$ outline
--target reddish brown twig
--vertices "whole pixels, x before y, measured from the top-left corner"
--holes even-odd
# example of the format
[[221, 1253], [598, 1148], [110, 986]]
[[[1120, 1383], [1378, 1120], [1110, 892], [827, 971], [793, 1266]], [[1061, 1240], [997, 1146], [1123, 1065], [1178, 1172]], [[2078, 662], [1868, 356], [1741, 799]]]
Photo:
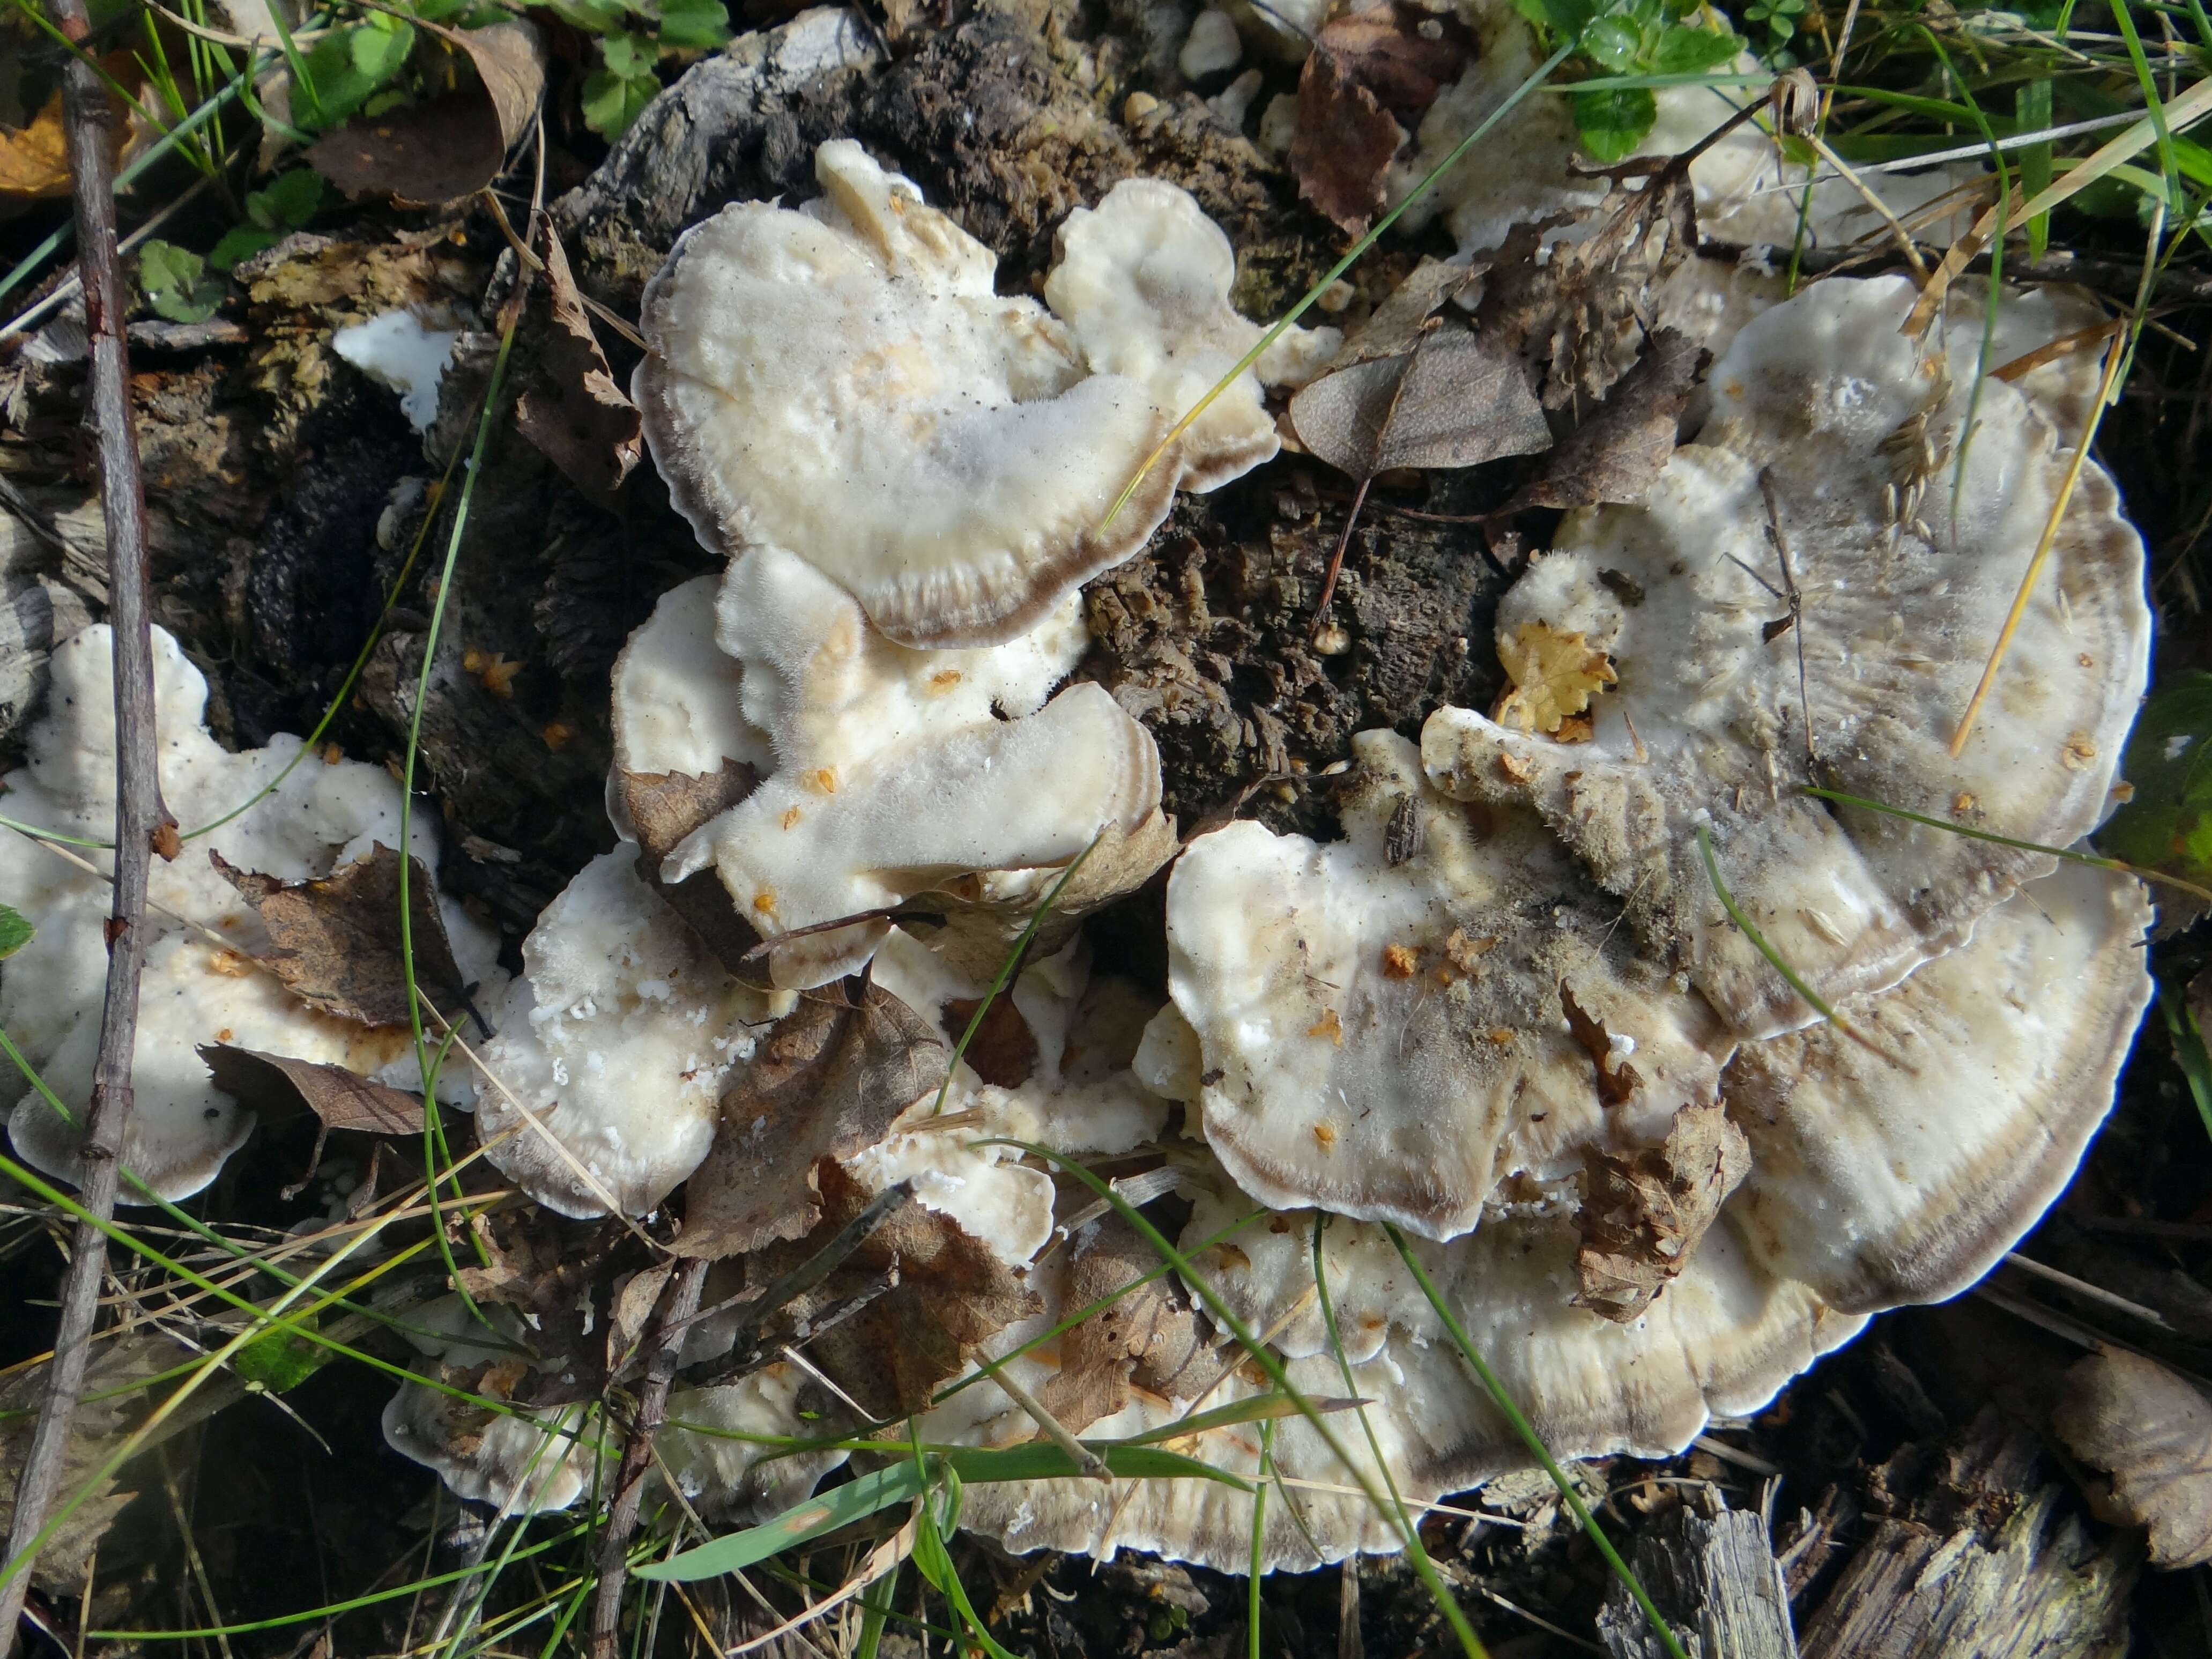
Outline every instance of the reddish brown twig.
[[[112, 1218], [118, 1183], [119, 1148], [132, 1108], [131, 1066], [144, 947], [143, 927], [150, 858], [157, 846], [173, 857], [177, 828], [161, 802], [157, 769], [142, 482], [131, 404], [125, 333], [127, 302], [117, 252], [112, 161], [118, 118], [94, 70], [81, 57], [70, 60], [64, 82], [64, 115], [91, 361], [90, 417], [95, 428], [109, 560], [110, 621], [112, 625], [118, 801], [113, 905], [106, 929], [110, 956], [98, 1053], [82, 1155], [81, 1200], [86, 1211], [103, 1223]], [[19, 1480], [6, 1559], [25, 1556], [43, 1528], [61, 1484], [64, 1455], [77, 1409], [106, 1261], [106, 1238], [100, 1227], [87, 1220], [79, 1224], [61, 1296], [62, 1310], [46, 1389]], [[0, 1589], [0, 1651], [12, 1652], [32, 1564], [27, 1560]], [[68, 39], [82, 46], [91, 32], [84, 0], [50, 0], [52, 19]]]
[[680, 1261], [664, 1290], [654, 1334], [602, 1533], [592, 1634], [592, 1659], [617, 1659], [622, 1596], [625, 1587], [627, 1552], [637, 1524], [643, 1486], [651, 1462], [653, 1439], [665, 1419], [669, 1391], [677, 1370], [685, 1328], [698, 1307], [709, 1261], [701, 1257]]

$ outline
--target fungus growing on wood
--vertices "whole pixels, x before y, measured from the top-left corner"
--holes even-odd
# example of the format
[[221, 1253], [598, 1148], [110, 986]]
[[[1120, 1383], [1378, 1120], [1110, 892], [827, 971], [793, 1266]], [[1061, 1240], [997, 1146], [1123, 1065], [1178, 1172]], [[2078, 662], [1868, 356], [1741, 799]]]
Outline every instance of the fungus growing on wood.
[[[671, 847], [647, 840], [667, 886], [715, 869], [738, 920], [772, 947], [763, 967], [775, 985], [805, 989], [858, 969], [889, 933], [889, 913], [922, 893], [955, 916], [950, 931], [994, 962], [1060, 870], [1091, 849], [1056, 908], [1066, 917], [1140, 883], [1172, 849], [1172, 830], [1158, 812], [1159, 766], [1150, 735], [1093, 684], [1049, 693], [1079, 657], [1084, 638], [1072, 594], [1027, 634], [981, 650], [921, 651], [895, 644], [870, 623], [852, 596], [796, 554], [763, 546], [733, 562], [715, 599], [717, 653], [699, 646], [704, 586], [691, 583], [669, 597], [640, 636], [675, 642], [648, 675], [641, 646], [625, 653], [614, 710], [619, 757], [643, 770], [618, 772], [615, 788], [635, 830], [644, 836], [652, 810], [671, 799], [730, 800]], [[725, 781], [727, 794], [674, 782], [695, 766]]]
[[1152, 180], [1128, 180], [1066, 222], [1044, 306], [994, 292], [994, 256], [848, 139], [822, 145], [815, 166], [825, 195], [793, 210], [760, 202], [735, 204], [685, 234], [646, 292], [642, 324], [651, 348], [633, 386], [656, 463], [705, 547], [733, 555], [750, 548], [788, 549], [848, 590], [884, 635], [910, 647], [977, 646], [1006, 641], [1032, 627], [1081, 582], [1135, 552], [1165, 516], [1176, 488], [1211, 489], [1274, 454], [1278, 441], [1252, 371], [1237, 379], [1152, 468], [1109, 525], [1109, 507], [1173, 424], [1260, 337], [1228, 302], [1235, 262], [1226, 239], [1179, 189]]
[[[273, 943], [252, 902], [216, 861], [283, 883], [328, 876], [399, 842], [400, 786], [381, 767], [331, 757], [309, 757], [251, 808], [151, 866], [147, 954], [133, 1065], [136, 1104], [122, 1149], [122, 1162], [160, 1198], [179, 1200], [204, 1188], [252, 1130], [253, 1115], [216, 1086], [197, 1048], [218, 1043], [347, 1067], [400, 1086], [419, 1087], [411, 1040], [405, 1026], [371, 1026], [318, 1011], [256, 962]], [[107, 884], [12, 831], [0, 837], [0, 890], [36, 925], [35, 937], [0, 970], [0, 1022], [65, 1106], [81, 1112], [88, 1101], [106, 965]], [[111, 629], [98, 623], [55, 649], [48, 712], [30, 731], [27, 765], [6, 776], [0, 812], [61, 836], [100, 841], [113, 834], [115, 775]], [[261, 750], [227, 752], [204, 727], [206, 683], [166, 630], [153, 630], [159, 768], [166, 805], [185, 828], [209, 823], [246, 805], [300, 754], [301, 739], [280, 734]], [[74, 1176], [79, 1137], [35, 1090], [15, 1104], [8, 1128], [19, 1153], [50, 1174]], [[491, 932], [441, 898], [438, 908], [464, 979], [495, 996], [504, 984]], [[435, 827], [417, 815], [413, 836], [417, 854], [435, 860]], [[441, 1097], [463, 1098], [467, 1079], [452, 1067], [441, 1076]], [[190, 922], [214, 930], [227, 943], [217, 945]], [[127, 1182], [121, 1201], [143, 1201]], [[110, 855], [88, 851], [105, 868]]]
[[1240, 822], [1194, 839], [1170, 875], [1167, 920], [1172, 996], [1197, 1036], [1206, 1066], [1199, 1103], [1206, 1139], [1243, 1188], [1273, 1208], [1315, 1206], [1443, 1239], [1470, 1230], [1500, 1180], [1560, 1181], [1579, 1173], [1582, 1145], [1661, 1127], [1682, 1106], [1710, 1101], [1733, 1042], [1705, 1004], [1635, 957], [1615, 914], [1530, 811], [1512, 807], [1473, 811], [1427, 787], [1413, 744], [1390, 732], [1366, 732], [1353, 741], [1358, 769], [1340, 802], [1346, 837], [1321, 846]]
[[[2066, 845], [2100, 820], [2146, 669], [2149, 632], [2140, 542], [2100, 468], [2084, 466], [1988, 708], [1954, 760], [1948, 746], [2064, 480], [2069, 459], [2047, 417], [2008, 384], [1975, 381], [1972, 346], [1924, 352], [1899, 331], [1914, 293], [1904, 279], [1823, 281], [1746, 325], [1709, 378], [1711, 414], [1641, 503], [1578, 512], [1498, 606], [1498, 638], [1574, 635], [1605, 655], [1616, 680], [1590, 703], [1588, 742], [1513, 729], [1470, 710], [1440, 709], [1423, 731], [1423, 758], [1437, 786], [1461, 799], [1533, 806], [1626, 909], [1654, 959], [1677, 964], [1742, 1036], [1768, 1037], [1816, 1018], [1723, 909], [1699, 852], [1703, 829], [1736, 901], [1784, 962], [1827, 1000], [1886, 988], [1967, 937], [1978, 920], [2051, 859], [1808, 796], [1813, 784], [2029, 841]], [[1971, 400], [1978, 428], [1964, 458], [1957, 449]]]

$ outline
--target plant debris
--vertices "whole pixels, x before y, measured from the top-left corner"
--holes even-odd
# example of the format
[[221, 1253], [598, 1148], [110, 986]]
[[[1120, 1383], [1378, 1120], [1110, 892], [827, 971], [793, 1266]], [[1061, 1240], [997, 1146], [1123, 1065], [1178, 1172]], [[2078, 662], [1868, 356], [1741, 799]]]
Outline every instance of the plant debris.
[[2197, 1386], [2146, 1356], [2111, 1346], [2080, 1361], [2069, 1370], [2053, 1419], [2057, 1435], [2077, 1457], [2110, 1477], [2087, 1488], [2094, 1510], [2106, 1522], [2147, 1529], [2151, 1562], [2164, 1568], [2194, 1567], [2212, 1559], [2212, 1403]]
[[1061, 1335], [1059, 1370], [1038, 1396], [1048, 1411], [1073, 1433], [1123, 1410], [1133, 1382], [1159, 1395], [1203, 1351], [1197, 1316], [1169, 1278], [1158, 1276], [1158, 1255], [1122, 1217], [1109, 1213], [1081, 1231], [1073, 1243], [1065, 1302], [1078, 1310], [1112, 1297], [1117, 1299]]
[[1298, 82], [1298, 121], [1287, 157], [1302, 195], [1349, 234], [1359, 234], [1386, 204], [1389, 166], [1443, 88], [1458, 77], [1474, 51], [1473, 33], [1455, 15], [1437, 13], [1407, 0], [1384, 0], [1384, 3], [1333, 18], [1316, 32]]
[[830, 1160], [847, 1158], [878, 1143], [904, 1109], [942, 1082], [950, 1057], [944, 1044], [915, 1011], [881, 987], [853, 980], [810, 994], [763, 1041], [755, 1059], [720, 1101], [720, 1121], [713, 1147], [689, 1182], [684, 1227], [673, 1248], [681, 1255], [714, 1259], [758, 1250], [775, 1241], [800, 1238], [823, 1220], [820, 1170]]
[[1749, 1143], [1717, 1102], [1706, 1105], [1686, 1105], [1676, 1113], [1663, 1144], [1620, 1157], [1595, 1148], [1585, 1151], [1585, 1196], [1575, 1222], [1583, 1239], [1575, 1266], [1582, 1288], [1577, 1303], [1620, 1324], [1636, 1320], [1682, 1271], [1725, 1200], [1752, 1168]]
[[615, 382], [574, 280], [565, 251], [550, 220], [542, 219], [537, 240], [549, 292], [550, 323], [540, 341], [540, 383], [522, 392], [514, 408], [517, 429], [561, 470], [586, 498], [605, 507], [643, 455], [640, 412]]
[[472, 80], [425, 100], [352, 118], [319, 137], [307, 153], [314, 167], [351, 199], [382, 194], [404, 205], [434, 205], [465, 198], [489, 185], [503, 171], [507, 154], [526, 132], [536, 114], [544, 78], [543, 51], [535, 25], [513, 19], [475, 29], [434, 31], [475, 71]]
[[408, 893], [409, 940], [403, 942], [399, 903], [399, 854], [378, 842], [369, 856], [343, 866], [331, 877], [293, 884], [238, 869], [211, 851], [214, 865], [254, 908], [274, 944], [263, 961], [297, 997], [323, 1012], [371, 1027], [407, 1024], [411, 1013], [403, 943], [411, 944], [416, 986], [444, 1012], [460, 1008], [467, 991], [437, 908], [435, 886], [423, 862], [412, 857]]
[[1593, 698], [1618, 680], [1607, 653], [1589, 644], [1582, 631], [1558, 632], [1543, 622], [1522, 623], [1512, 635], [1500, 638], [1498, 652], [1513, 685], [1501, 699], [1493, 717], [1500, 724], [1569, 739], [1589, 732], [1586, 721], [1577, 732], [1569, 725], [1589, 710]]

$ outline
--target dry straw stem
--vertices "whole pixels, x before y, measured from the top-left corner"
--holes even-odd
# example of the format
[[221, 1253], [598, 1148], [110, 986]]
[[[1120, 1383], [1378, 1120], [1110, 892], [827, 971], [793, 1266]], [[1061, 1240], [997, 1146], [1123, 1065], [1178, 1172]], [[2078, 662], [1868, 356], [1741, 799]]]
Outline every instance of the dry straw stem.
[[[128, 306], [116, 245], [111, 139], [116, 118], [98, 75], [79, 52], [64, 70], [64, 113], [91, 357], [91, 408], [98, 434], [114, 647], [118, 796], [114, 903], [106, 928], [110, 957], [82, 1162], [82, 1218], [64, 1283], [53, 1365], [17, 1486], [5, 1567], [0, 1567], [0, 1656], [11, 1652], [35, 1553], [52, 1530], [46, 1518], [61, 1485], [63, 1461], [81, 1395], [107, 1256], [102, 1224], [112, 1215], [119, 1176], [118, 1152], [133, 1104], [131, 1081], [144, 945], [143, 927], [150, 859], [157, 845], [169, 857], [177, 850], [175, 824], [161, 804], [157, 769], [143, 487], [131, 409], [125, 325]], [[91, 30], [83, 0], [52, 0], [52, 24], [74, 45], [81, 46]]]
[[[2001, 235], [2014, 223], [2027, 223], [2045, 214], [2158, 141], [2160, 122], [2148, 113], [2009, 214], [2003, 201], [1988, 210], [1952, 247], [1929, 282], [1904, 325], [1904, 332], [1923, 337], [1941, 311], [1949, 286], [1994, 235]], [[2165, 105], [2162, 113], [2166, 131], [2179, 131], [2212, 112], [2212, 76]]]
[[2097, 398], [2086, 421], [2036, 546], [1985, 666], [1949, 744], [1954, 758], [1961, 754], [2027, 606], [2032, 592], [2051, 550], [2128, 351], [2130, 335], [2124, 328], [2115, 332], [2108, 347]]

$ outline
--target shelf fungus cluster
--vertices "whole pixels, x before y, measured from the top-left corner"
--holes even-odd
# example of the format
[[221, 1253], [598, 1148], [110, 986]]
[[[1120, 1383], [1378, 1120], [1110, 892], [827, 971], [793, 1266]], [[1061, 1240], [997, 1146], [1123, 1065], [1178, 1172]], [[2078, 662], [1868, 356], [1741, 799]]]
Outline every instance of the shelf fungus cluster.
[[[1530, 1455], [1461, 1354], [1463, 1333], [1557, 1455], [1671, 1455], [1716, 1414], [1749, 1413], [1881, 1309], [1954, 1295], [1990, 1267], [2062, 1189], [2102, 1116], [2146, 996], [2143, 900], [2126, 881], [2049, 856], [2099, 823], [2148, 659], [2142, 546], [2095, 464], [2069, 472], [2081, 362], [1994, 378], [1968, 330], [1911, 333], [1903, 281], [1832, 278], [1730, 321], [1680, 444], [1637, 499], [1572, 510], [1497, 606], [1504, 697], [1352, 739], [1326, 843], [1231, 820], [1177, 839], [1150, 734], [1079, 669], [1088, 642], [1079, 586], [1140, 549], [1181, 489], [1211, 489], [1276, 453], [1267, 389], [1309, 377], [1334, 342], [1292, 331], [1180, 432], [1176, 422], [1260, 337], [1231, 306], [1231, 249], [1181, 191], [1135, 179], [1068, 218], [1041, 302], [996, 293], [992, 256], [852, 142], [819, 151], [817, 200], [732, 206], [685, 234], [647, 291], [636, 399], [671, 494], [723, 569], [667, 592], [614, 666], [609, 813], [621, 838], [543, 913], [510, 986], [458, 916], [454, 947], [489, 1025], [475, 1110], [489, 1159], [561, 1216], [649, 1218], [674, 1258], [706, 1261], [702, 1311], [684, 1329], [655, 1474], [704, 1517], [735, 1523], [799, 1500], [876, 1425], [957, 1445], [1146, 1438], [1234, 1476], [972, 1482], [963, 1519], [1018, 1550], [1143, 1548], [1226, 1569], [1308, 1566], [1401, 1538], [1362, 1486], [1419, 1503], [1529, 1465]], [[477, 1324], [457, 1297], [413, 1322], [426, 1372], [386, 1413], [387, 1438], [473, 1499], [557, 1509], [605, 1487], [599, 1386], [633, 1374], [667, 1259], [617, 1288], [588, 1366], [510, 1307]], [[398, 797], [381, 772], [313, 764], [212, 839], [222, 857], [276, 880], [237, 884], [203, 857], [156, 871], [156, 898], [277, 956], [268, 897], [390, 840]], [[156, 943], [149, 1029], [165, 1033], [170, 953], [186, 1036], [367, 1063], [282, 986], [212, 974], [198, 935]], [[10, 811], [82, 835], [104, 821], [103, 637], [57, 653], [56, 700]], [[100, 899], [50, 875], [49, 967], [5, 972], [0, 1017], [80, 1091]], [[240, 1133], [234, 1107], [142, 1043], [140, 1164], [166, 1193], [203, 1185]], [[287, 755], [224, 756], [198, 726], [198, 680], [163, 642], [163, 735], [173, 806], [228, 805]], [[2046, 524], [2050, 550], [1978, 720], [1960, 720]], [[1325, 1417], [1286, 1415], [1230, 1324], [1255, 1334]], [[1175, 1239], [1186, 1273], [1063, 1165], [1081, 1162]], [[53, 1168], [67, 1151], [36, 1100], [16, 1109], [16, 1143]], [[1250, 1482], [1276, 1482], [1255, 1558]]]
[[[381, 766], [303, 752], [301, 738], [279, 735], [263, 749], [229, 753], [204, 727], [207, 683], [170, 635], [156, 627], [152, 638], [159, 770], [165, 805], [189, 836], [151, 864], [146, 954], [133, 1064], [135, 1106], [122, 1148], [123, 1203], [185, 1198], [208, 1186], [255, 1127], [256, 1113], [220, 1082], [255, 1070], [241, 1055], [263, 1054], [364, 1074], [394, 1090], [420, 1090], [396, 943], [402, 789]], [[7, 1122], [17, 1154], [47, 1173], [75, 1180], [81, 1142], [76, 1113], [89, 1099], [107, 963], [106, 939], [115, 785], [112, 632], [104, 623], [82, 631], [54, 651], [46, 714], [30, 729], [26, 766], [0, 780], [0, 812], [52, 837], [0, 836], [0, 893], [34, 926], [33, 938], [0, 969], [0, 1022], [46, 1087], [24, 1089]], [[497, 996], [505, 986], [495, 933], [434, 889], [437, 832], [418, 815], [411, 829], [418, 984], [436, 1007], [459, 1018], [471, 994]], [[467, 1081], [451, 1069], [440, 1075], [441, 1099], [465, 1100]]]

